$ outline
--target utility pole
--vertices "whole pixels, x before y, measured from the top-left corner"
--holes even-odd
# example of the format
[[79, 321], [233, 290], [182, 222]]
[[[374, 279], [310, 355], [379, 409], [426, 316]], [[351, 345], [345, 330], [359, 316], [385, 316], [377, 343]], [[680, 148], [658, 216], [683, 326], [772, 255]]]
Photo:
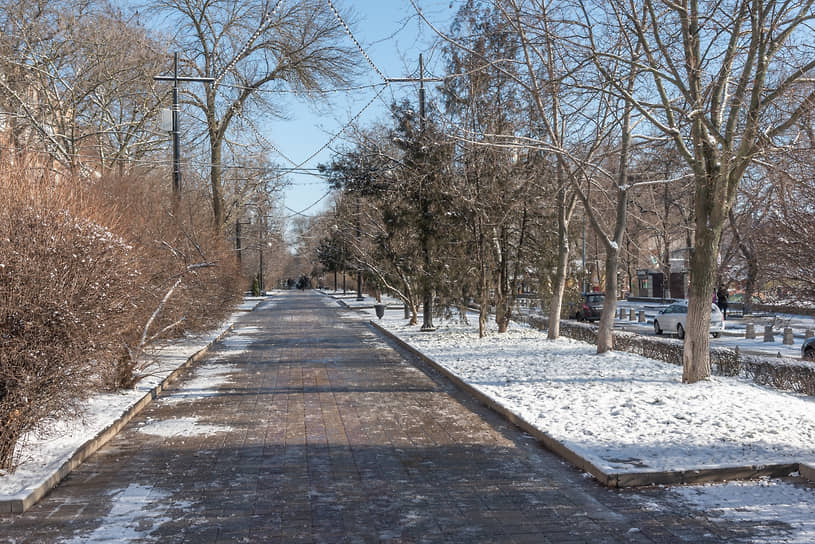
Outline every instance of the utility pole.
[[[358, 251], [361, 251], [361, 215], [360, 196], [358, 192], [356, 196], [356, 234], [358, 249]], [[356, 299], [360, 301], [364, 299], [362, 292], [362, 273], [361, 264], [358, 264], [357, 275], [357, 295]]]
[[174, 52], [174, 72], [172, 76], [154, 76], [154, 81], [173, 81], [172, 129], [173, 149], [173, 194], [176, 199], [180, 196], [181, 181], [180, 162], [180, 145], [178, 116], [179, 110], [179, 94], [178, 83], [182, 81], [185, 82], [198, 82], [211, 83], [215, 81], [215, 78], [195, 77], [179, 77], [178, 72], [178, 52]]
[[[423, 307], [423, 322], [420, 330], [424, 332], [431, 332], [436, 330], [432, 318], [434, 289], [431, 283], [430, 270], [431, 263], [429, 223], [429, 200], [426, 194], [424, 176], [422, 176], [422, 181], [419, 189], [420, 227], [420, 235], [424, 264]], [[419, 83], [419, 95], [420, 137], [423, 141], [426, 127], [425, 100], [425, 93], [424, 82], [443, 81], [443, 78], [424, 78], [423, 55], [419, 54], [419, 78], [386, 78], [387, 83], [406, 82]]]
[[242, 225], [251, 225], [251, 221], [245, 222], [240, 221], [236, 220], [235, 224], [236, 240], [236, 248], [237, 258], [239, 266], [241, 265], [242, 261]]

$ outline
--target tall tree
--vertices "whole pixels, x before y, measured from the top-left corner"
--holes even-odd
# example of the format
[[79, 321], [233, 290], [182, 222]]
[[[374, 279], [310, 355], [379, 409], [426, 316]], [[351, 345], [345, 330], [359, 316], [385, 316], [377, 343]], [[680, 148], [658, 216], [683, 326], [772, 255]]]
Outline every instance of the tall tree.
[[158, 142], [150, 129], [162, 99], [153, 89], [152, 76], [164, 58], [159, 43], [134, 20], [127, 19], [104, 0], [58, 0], [51, 2], [7, 2], [0, 9], [0, 25], [4, 31], [0, 43], [0, 61], [5, 76], [0, 82], [0, 92], [9, 118], [7, 124], [13, 149], [43, 151], [66, 170], [85, 174], [94, 169], [108, 170], [114, 166], [123, 174], [157, 148]]
[[[607, 28], [608, 33], [632, 35], [632, 47], [641, 48], [643, 55], [636, 66], [643, 66], [650, 80], [629, 91], [619, 84], [618, 90], [660, 134], [671, 138], [695, 178], [695, 242], [691, 263], [688, 326], [685, 340], [683, 382], [693, 383], [710, 376], [709, 339], [710, 303], [721, 235], [742, 178], [749, 166], [788, 132], [815, 103], [811, 82], [815, 61], [810, 24], [815, 14], [812, 0], [783, 1], [741, 0], [661, 3], [650, 0], [622, 3], [586, 3], [589, 24]], [[612, 50], [594, 50], [602, 62], [616, 62], [619, 56]]]
[[473, 251], [466, 257], [475, 258], [476, 278], [475, 290], [480, 301], [479, 334], [485, 335], [487, 315], [491, 302], [495, 303], [495, 318], [499, 332], [506, 332], [510, 320], [519, 277], [524, 264], [523, 253], [531, 193], [526, 161], [528, 157], [514, 146], [502, 145], [518, 134], [529, 132], [520, 119], [527, 111], [521, 107], [517, 94], [518, 87], [506, 71], [512, 70], [510, 65], [499, 69], [484, 63], [485, 58], [510, 59], [517, 58], [518, 44], [508, 26], [497, 13], [474, 2], [468, 2], [460, 10], [452, 27], [453, 36], [458, 43], [466, 44], [469, 50], [447, 45], [448, 71], [457, 76], [446, 79], [444, 90], [446, 112], [460, 128], [458, 139], [459, 188], [457, 200], [461, 205]]
[[221, 228], [226, 219], [223, 182], [224, 147], [236, 118], [255, 115], [279, 115], [278, 108], [262, 90], [284, 90], [305, 95], [326, 86], [347, 84], [353, 74], [356, 59], [346, 37], [346, 27], [327, 3], [316, 0], [299, 0], [292, 2], [257, 0], [226, 0], [218, 2], [199, 0], [154, 0], [152, 4], [159, 14], [167, 16], [178, 28], [176, 39], [184, 54], [186, 75], [214, 78], [214, 82], [201, 87], [189, 86], [184, 89], [189, 104], [200, 110], [205, 120], [210, 162], [210, 185], [214, 222]]

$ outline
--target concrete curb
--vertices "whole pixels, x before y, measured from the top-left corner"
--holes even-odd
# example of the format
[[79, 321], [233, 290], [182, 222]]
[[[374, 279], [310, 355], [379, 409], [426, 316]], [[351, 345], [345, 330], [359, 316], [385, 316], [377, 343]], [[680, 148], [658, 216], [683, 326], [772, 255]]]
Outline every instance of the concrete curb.
[[[751, 479], [763, 476], [782, 477], [798, 471], [811, 480], [815, 480], [815, 465], [804, 469], [807, 465], [796, 463], [788, 463], [767, 465], [731, 466], [670, 471], [616, 472], [606, 472], [543, 431], [511, 411], [501, 404], [463, 380], [376, 322], [372, 320], [368, 321], [375, 329], [407, 351], [419, 358], [451, 381], [454, 385], [538, 440], [543, 447], [559, 456], [572, 465], [592, 475], [602, 484], [611, 488], [705, 483]], [[809, 477], [804, 474], [804, 470], [809, 470]]]
[[[37, 485], [28, 490], [28, 494], [22, 497], [8, 498], [0, 496], [0, 515], [23, 513], [35, 504], [86, 459], [98, 450], [111, 439], [129, 422], [149, 404], [172, 382], [187, 368], [205, 356], [214, 344], [222, 339], [234, 327], [234, 321], [202, 348], [191, 355], [157, 385], [149, 390], [144, 395], [104, 429], [80, 446], [53, 474]], [[240, 309], [235, 311], [247, 312], [254, 311], [258, 304], [249, 309]]]

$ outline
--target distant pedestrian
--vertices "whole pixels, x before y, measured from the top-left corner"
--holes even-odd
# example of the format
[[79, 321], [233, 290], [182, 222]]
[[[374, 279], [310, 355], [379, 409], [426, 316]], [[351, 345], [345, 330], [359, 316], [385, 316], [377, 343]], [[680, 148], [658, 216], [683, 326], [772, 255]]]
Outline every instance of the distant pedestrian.
[[728, 292], [727, 288], [722, 284], [717, 291], [717, 305], [721, 311], [723, 315], [723, 319], [726, 319], [726, 316], [728, 304]]

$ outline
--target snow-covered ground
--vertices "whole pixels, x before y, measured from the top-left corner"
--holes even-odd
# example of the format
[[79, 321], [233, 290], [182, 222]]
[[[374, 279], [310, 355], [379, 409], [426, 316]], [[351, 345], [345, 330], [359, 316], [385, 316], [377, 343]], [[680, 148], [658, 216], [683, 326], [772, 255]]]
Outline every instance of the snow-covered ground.
[[[434, 320], [437, 330], [428, 334], [406, 325], [401, 309], [388, 309], [380, 324], [450, 371], [596, 465], [610, 472], [660, 470], [815, 461], [815, 398], [774, 390], [740, 378], [715, 377], [693, 385], [681, 384], [681, 367], [622, 352], [597, 355], [595, 346], [564, 338], [550, 342], [542, 332], [514, 323], [507, 333], [478, 338], [475, 318], [465, 325], [457, 320]], [[815, 542], [815, 487], [800, 479], [763, 479], [756, 481], [669, 488], [675, 500], [700, 507], [721, 518], [757, 522], [789, 523], [792, 532], [782, 537], [768, 537], [767, 542]], [[347, 295], [341, 299], [351, 307], [371, 306], [373, 298], [359, 302]], [[364, 309], [367, 318], [377, 320], [372, 309]], [[649, 507], [647, 496], [641, 495], [641, 507]]]
[[551, 342], [542, 331], [517, 325], [501, 335], [494, 332], [480, 340], [473, 324], [463, 325], [458, 320], [438, 322], [437, 333], [427, 334], [407, 325], [397, 312], [388, 312], [381, 324], [450, 371], [607, 472], [634, 471], [664, 471], [806, 461], [815, 462], [815, 399], [770, 389], [742, 379], [718, 377], [692, 385], [681, 384], [682, 367], [623, 352], [596, 353], [596, 346], [562, 337]]

